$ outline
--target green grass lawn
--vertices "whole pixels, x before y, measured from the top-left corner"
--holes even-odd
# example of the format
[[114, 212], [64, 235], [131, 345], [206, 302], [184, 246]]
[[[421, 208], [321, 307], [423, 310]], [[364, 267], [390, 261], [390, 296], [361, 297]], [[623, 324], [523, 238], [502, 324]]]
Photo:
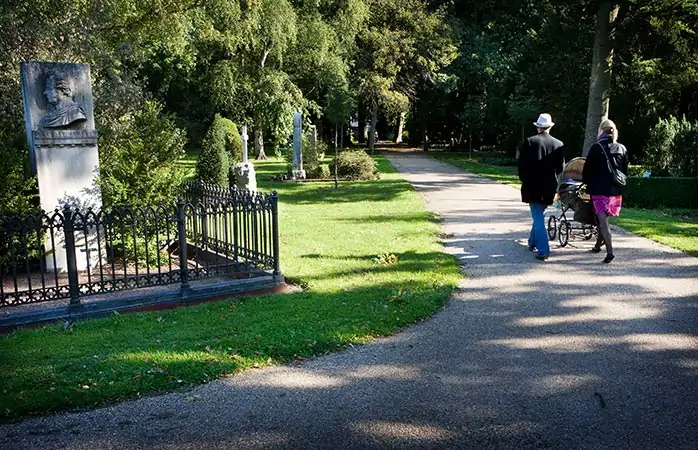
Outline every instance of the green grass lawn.
[[166, 311], [115, 315], [102, 319], [82, 321], [67, 327], [58, 324], [0, 336], [0, 420], [5, 421], [64, 410], [82, 409], [130, 398], [179, 390], [249, 368], [290, 362], [342, 349], [350, 344], [366, 343], [376, 336], [387, 335], [434, 313], [446, 302], [461, 277], [456, 259], [441, 252], [438, 223], [424, 208], [423, 200], [410, 185], [398, 177], [384, 158], [376, 156], [383, 176], [381, 181], [342, 183], [337, 191], [331, 183], [292, 183], [272, 182], [270, 177], [284, 170], [286, 163], [276, 160], [255, 163], [261, 190], [280, 192], [280, 243], [283, 275], [305, 288], [302, 292], [235, 299]]
[[181, 160], [177, 164], [180, 168], [184, 169], [185, 173], [185, 177], [188, 179], [194, 178], [196, 174], [196, 165], [198, 160], [199, 152], [198, 150], [189, 150]]
[[[698, 256], [698, 211], [694, 210], [668, 209], [644, 209], [624, 207], [620, 217], [611, 219], [614, 223], [631, 232], [688, 253], [694, 256]], [[516, 166], [497, 166], [485, 164], [478, 161], [477, 152], [471, 160], [467, 153], [443, 153], [435, 152], [428, 154], [432, 157], [465, 170], [492, 178], [502, 183], [520, 187]]]

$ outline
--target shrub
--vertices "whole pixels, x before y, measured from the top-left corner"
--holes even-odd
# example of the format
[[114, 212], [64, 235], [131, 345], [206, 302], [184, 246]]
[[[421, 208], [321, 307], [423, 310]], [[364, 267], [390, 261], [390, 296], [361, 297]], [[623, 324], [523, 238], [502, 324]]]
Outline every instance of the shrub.
[[643, 177], [644, 173], [648, 170], [645, 166], [641, 165], [629, 165], [628, 168], [628, 174], [626, 174], [630, 177]]
[[230, 166], [234, 166], [237, 163], [242, 162], [243, 158], [243, 148], [241, 136], [236, 125], [230, 120], [226, 118], [221, 118], [221, 122], [225, 130], [225, 145], [229, 160]]
[[331, 173], [334, 173], [336, 164], [337, 170], [338, 177], [354, 180], [374, 180], [378, 178], [377, 170], [375, 161], [363, 150], [357, 151], [344, 151], [340, 153], [330, 166]]
[[197, 176], [201, 181], [226, 187], [229, 186], [229, 180], [230, 164], [228, 154], [226, 147], [227, 133], [227, 128], [223, 118], [217, 113], [213, 122], [209, 128], [203, 140], [197, 166]]
[[317, 171], [320, 164], [320, 160], [324, 157], [328, 148], [326, 143], [318, 139], [314, 148], [310, 143], [310, 134], [308, 133], [303, 135], [303, 146], [302, 150], [303, 166], [307, 173], [314, 173]]
[[0, 183], [0, 215], [4, 215], [16, 213], [21, 214], [33, 209], [37, 203], [36, 179], [29, 174], [29, 155], [24, 133], [18, 133], [9, 137], [8, 133], [0, 129], [0, 174], [2, 174], [2, 183]]
[[698, 208], [698, 178], [694, 177], [686, 177], [682, 178], [670, 177], [652, 177], [648, 178], [628, 178], [627, 186], [624, 194], [623, 203], [628, 206], [647, 208], [656, 208], [661, 206], [673, 208]]
[[[8, 217], [17, 214], [22, 216], [26, 213], [39, 211], [36, 184], [36, 178], [29, 175], [29, 156], [24, 133], [9, 133], [0, 129], [0, 172], [3, 178], [0, 184], [0, 225], [4, 224], [2, 216]], [[21, 238], [21, 233], [12, 234], [6, 233], [0, 240], [0, 273], [6, 273], [13, 267], [24, 268], [25, 258], [38, 258], [38, 251], [35, 245], [27, 245], [27, 241]], [[37, 239], [38, 235], [32, 230], [33, 239]], [[40, 235], [44, 233], [37, 230]]]
[[176, 164], [184, 155], [185, 133], [175, 126], [172, 117], [161, 113], [161, 108], [157, 103], [149, 101], [132, 117], [127, 115], [123, 119], [123, 128], [118, 132], [110, 132], [100, 137], [100, 184], [104, 205], [108, 207], [124, 205], [137, 206], [148, 206], [163, 202], [168, 202], [176, 198], [185, 173], [183, 169], [178, 168]]
[[321, 164], [316, 167], [313, 171], [306, 171], [308, 178], [320, 178], [318, 179], [328, 178], [331, 176], [330, 167], [326, 164]]
[[660, 119], [651, 131], [645, 150], [644, 164], [651, 169], [654, 174], [678, 176], [698, 176], [698, 130], [698, 123], [691, 123], [684, 117], [680, 120], [670, 115], [668, 119]]
[[227, 155], [229, 167], [228, 172], [228, 180], [231, 186], [235, 183], [235, 165], [243, 161], [243, 145], [241, 136], [235, 124], [230, 120], [226, 118], [221, 118], [221, 124], [225, 132], [225, 148]]

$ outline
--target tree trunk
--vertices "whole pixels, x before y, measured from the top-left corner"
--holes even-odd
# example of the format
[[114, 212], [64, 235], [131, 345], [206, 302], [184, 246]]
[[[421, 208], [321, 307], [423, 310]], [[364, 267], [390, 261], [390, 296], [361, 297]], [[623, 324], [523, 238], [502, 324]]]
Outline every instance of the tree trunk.
[[603, 0], [600, 5], [596, 21], [596, 28], [589, 90], [585, 137], [582, 152], [583, 156], [587, 155], [590, 148], [598, 138], [598, 127], [601, 122], [608, 118], [613, 50], [613, 41], [614, 23], [618, 13], [619, 5], [616, 0]]
[[397, 135], [395, 141], [396, 145], [402, 143], [402, 137], [405, 118], [405, 114], [406, 113], [402, 112], [400, 114], [398, 128]]
[[260, 129], [256, 129], [254, 133], [254, 146], [257, 160], [266, 160], [267, 158], [264, 149], [263, 133]]
[[359, 144], [365, 143], [366, 114], [365, 113], [366, 109], [364, 104], [360, 104], [358, 108], [358, 120], [357, 139]]
[[377, 103], [374, 103], [371, 108], [371, 118], [370, 129], [368, 139], [368, 144], [369, 152], [372, 153], [374, 152], [375, 146], [376, 128], [378, 112], [378, 107]]

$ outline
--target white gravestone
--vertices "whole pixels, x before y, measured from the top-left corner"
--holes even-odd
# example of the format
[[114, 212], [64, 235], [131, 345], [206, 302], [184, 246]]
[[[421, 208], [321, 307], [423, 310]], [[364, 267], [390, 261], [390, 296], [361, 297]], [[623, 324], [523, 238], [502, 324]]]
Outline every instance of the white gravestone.
[[305, 170], [303, 169], [302, 148], [302, 117], [301, 113], [294, 113], [293, 124], [294, 131], [293, 134], [293, 166], [291, 174], [291, 179], [305, 179], [306, 177]]
[[248, 161], [248, 140], [247, 127], [243, 125], [242, 129], [241, 140], [242, 138], [243, 159], [242, 163], [235, 164], [235, 184], [238, 189], [247, 189], [251, 191], [255, 191], [257, 190], [255, 170], [253, 164]]
[[[32, 61], [21, 63], [20, 72], [27, 138], [30, 150], [30, 165], [38, 180], [39, 193], [41, 208], [50, 215], [56, 209], [61, 210], [67, 206], [84, 212], [89, 207], [97, 211], [102, 207], [101, 193], [95, 181], [99, 171], [99, 161], [97, 145], [98, 135], [95, 131], [89, 65], [80, 64]], [[95, 226], [75, 232], [77, 270], [84, 270], [96, 267], [98, 255], [96, 230]], [[54, 237], [53, 245], [49, 234], [46, 238], [46, 268], [50, 270], [57, 269], [62, 272], [67, 269], [64, 234], [61, 229]], [[52, 246], [55, 250], [55, 265], [54, 255], [50, 253]]]

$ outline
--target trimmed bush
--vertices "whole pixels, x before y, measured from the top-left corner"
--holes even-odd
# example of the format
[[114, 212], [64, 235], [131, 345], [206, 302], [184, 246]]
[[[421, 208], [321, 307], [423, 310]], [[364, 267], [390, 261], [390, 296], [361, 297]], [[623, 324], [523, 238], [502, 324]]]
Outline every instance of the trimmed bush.
[[226, 145], [228, 128], [222, 117], [217, 113], [203, 140], [197, 166], [197, 176], [201, 181], [226, 187], [229, 187], [229, 178], [230, 164]]
[[243, 158], [243, 148], [241, 136], [236, 125], [230, 120], [226, 118], [220, 118], [225, 131], [226, 141], [226, 150], [228, 154], [229, 163], [232, 168], [237, 163], [242, 162]]
[[644, 164], [650, 168], [653, 173], [660, 175], [687, 176], [698, 176], [698, 122], [694, 123], [688, 121], [685, 117], [678, 119], [670, 115], [666, 120], [661, 118], [651, 131], [645, 150]]
[[228, 180], [231, 187], [235, 182], [235, 165], [243, 161], [243, 150], [242, 139], [236, 125], [230, 120], [226, 118], [221, 118], [221, 125], [223, 126], [225, 134], [225, 147], [228, 159], [229, 168], [228, 173]]
[[628, 182], [626, 188], [623, 200], [624, 205], [635, 207], [648, 208], [656, 208], [660, 206], [674, 208], [687, 208], [698, 209], [698, 178], [692, 177], [677, 178], [671, 177], [651, 177], [649, 178], [628, 178]]
[[317, 179], [330, 178], [331, 174], [328, 164], [321, 164], [316, 167], [313, 171], [308, 171], [306, 175], [310, 178], [319, 178]]
[[331, 173], [334, 173], [336, 164], [338, 177], [345, 178], [351, 180], [373, 180], [378, 179], [378, 174], [375, 161], [362, 149], [357, 151], [344, 151], [340, 153], [330, 166]]

